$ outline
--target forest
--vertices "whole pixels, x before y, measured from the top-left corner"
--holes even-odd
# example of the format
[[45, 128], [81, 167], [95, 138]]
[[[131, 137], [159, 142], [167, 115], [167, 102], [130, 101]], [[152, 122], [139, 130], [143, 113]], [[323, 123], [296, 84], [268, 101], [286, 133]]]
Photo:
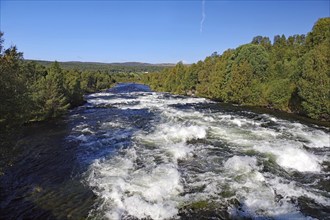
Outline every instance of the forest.
[[250, 43], [240, 46], [235, 49], [229, 49], [220, 55], [215, 52], [204, 60], [188, 66], [178, 63], [175, 67], [166, 69], [159, 73], [143, 74], [142, 81], [154, 90], [209, 98], [223, 102], [239, 104], [250, 106], [259, 106], [303, 115], [314, 119], [326, 121], [330, 121], [330, 17], [319, 19], [314, 25], [312, 31], [305, 35], [295, 35], [287, 37], [283, 35], [276, 35], [271, 43], [270, 37], [258, 36], [254, 37]]
[[24, 61], [22, 53], [17, 50], [16, 45], [6, 49], [3, 48], [3, 33], [1, 33], [0, 50], [0, 97], [1, 101], [0, 116], [0, 127], [2, 132], [10, 128], [16, 127], [27, 122], [40, 121], [51, 118], [57, 117], [67, 112], [68, 109], [85, 103], [82, 95], [108, 88], [116, 81], [107, 73], [99, 71], [80, 71], [75, 69], [63, 70], [57, 61], [53, 63], [48, 68], [35, 62], [28, 62]]

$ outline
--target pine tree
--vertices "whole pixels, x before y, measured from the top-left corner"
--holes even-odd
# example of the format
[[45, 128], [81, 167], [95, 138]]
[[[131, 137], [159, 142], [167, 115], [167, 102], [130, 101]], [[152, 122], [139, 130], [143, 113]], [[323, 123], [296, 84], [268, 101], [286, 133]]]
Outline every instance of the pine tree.
[[64, 81], [62, 70], [56, 61], [50, 68], [46, 77], [41, 77], [36, 85], [34, 99], [36, 103], [38, 108], [36, 112], [37, 112], [37, 118], [40, 119], [50, 118], [57, 117], [61, 115], [66, 112], [70, 105], [65, 95], [65, 91], [63, 83]]
[[7, 49], [3, 50], [3, 46], [2, 44], [4, 41], [2, 37], [3, 33], [0, 32], [0, 101], [0, 126], [3, 128], [14, 125], [20, 125], [25, 121], [29, 111], [29, 102], [27, 94], [26, 78], [21, 69], [21, 65], [23, 57], [22, 53], [18, 52], [16, 46], [11, 47]]

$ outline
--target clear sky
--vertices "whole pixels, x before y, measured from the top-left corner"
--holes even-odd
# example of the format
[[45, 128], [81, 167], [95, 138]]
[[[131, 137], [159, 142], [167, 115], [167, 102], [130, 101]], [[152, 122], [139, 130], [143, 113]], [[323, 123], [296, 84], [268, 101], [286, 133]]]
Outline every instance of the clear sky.
[[197, 62], [216, 51], [220, 53], [229, 48], [233, 48], [251, 41], [253, 37], [258, 35], [267, 36], [272, 40], [275, 34], [283, 34], [287, 36], [295, 34], [305, 34], [310, 31], [317, 19], [323, 17], [329, 17], [330, 0], [303, 0], [261, 1], [214, 0], [176, 1], [113, 1], [109, 0], [97, 1], [69, 1], [61, 0], [55, 1], [45, 0], [33, 1], [1, 0], [1, 18], [0, 29], [4, 32], [5, 46], [15, 45], [23, 52], [26, 59], [33, 59], [67, 61], [126, 62], [133, 61], [156, 63], [182, 61], [186, 63]]

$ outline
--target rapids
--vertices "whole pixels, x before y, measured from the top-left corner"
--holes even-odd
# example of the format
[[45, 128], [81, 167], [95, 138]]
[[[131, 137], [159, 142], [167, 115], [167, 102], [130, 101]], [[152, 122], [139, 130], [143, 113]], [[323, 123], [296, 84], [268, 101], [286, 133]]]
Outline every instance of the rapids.
[[[147, 86], [136, 84], [120, 84], [107, 91], [86, 96], [87, 103], [71, 112], [66, 122], [69, 128], [62, 141], [65, 146], [75, 146], [71, 154], [74, 158], [74, 164], [69, 169], [71, 178], [80, 183], [79, 187], [89, 202], [85, 207], [86, 217], [93, 219], [260, 219], [326, 219], [330, 214], [330, 150], [329, 129], [324, 127], [281, 118], [270, 114], [261, 114], [242, 108], [233, 106], [229, 107], [203, 98], [188, 97], [152, 92]], [[49, 208], [56, 217], [55, 206]], [[79, 193], [75, 192], [74, 196], [79, 200]], [[6, 207], [2, 201], [2, 208]]]

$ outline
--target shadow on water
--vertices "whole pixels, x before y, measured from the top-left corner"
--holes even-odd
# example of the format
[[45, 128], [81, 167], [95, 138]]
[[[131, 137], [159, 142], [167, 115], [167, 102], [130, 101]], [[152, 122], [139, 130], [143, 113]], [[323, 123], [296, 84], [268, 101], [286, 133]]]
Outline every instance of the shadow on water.
[[88, 211], [94, 203], [94, 196], [90, 189], [82, 184], [79, 179], [79, 174], [75, 171], [77, 164], [75, 157], [77, 146], [73, 144], [64, 141], [64, 137], [68, 134], [67, 121], [60, 119], [54, 121], [38, 123], [24, 127], [21, 132], [22, 135], [18, 138], [13, 146], [8, 146], [8, 156], [13, 157], [12, 162], [4, 171], [3, 175], [0, 176], [0, 219], [68, 219], [75, 215], [75, 218], [83, 218], [88, 215]]

